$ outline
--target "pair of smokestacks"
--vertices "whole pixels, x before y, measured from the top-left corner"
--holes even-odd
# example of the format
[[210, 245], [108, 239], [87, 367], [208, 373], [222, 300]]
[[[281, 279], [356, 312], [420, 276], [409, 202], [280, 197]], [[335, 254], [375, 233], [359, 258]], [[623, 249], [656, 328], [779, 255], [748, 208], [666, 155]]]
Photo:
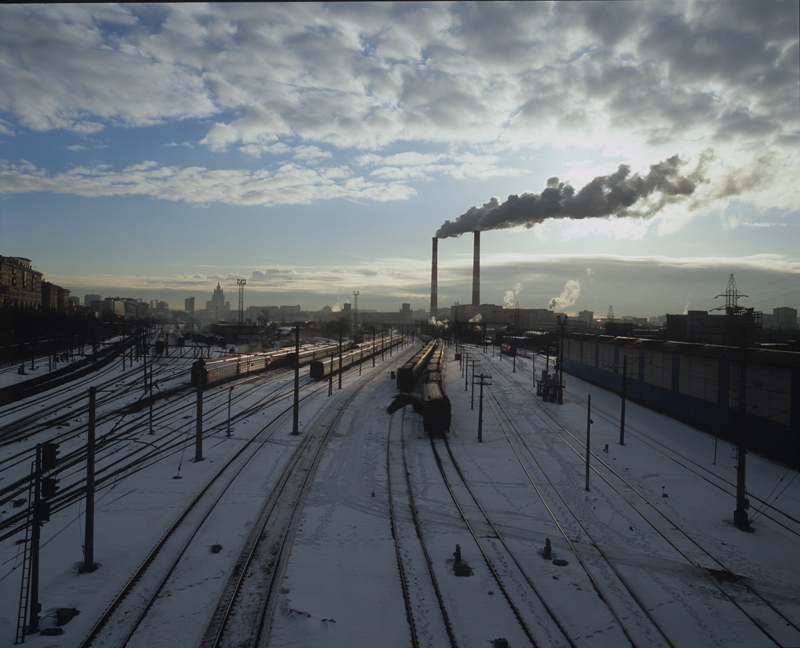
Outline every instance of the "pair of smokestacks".
[[[472, 297], [472, 306], [477, 308], [480, 304], [480, 231], [475, 230], [474, 235], [473, 274]], [[433, 236], [432, 243], [432, 260], [431, 283], [430, 313], [433, 317], [438, 307], [438, 238]]]

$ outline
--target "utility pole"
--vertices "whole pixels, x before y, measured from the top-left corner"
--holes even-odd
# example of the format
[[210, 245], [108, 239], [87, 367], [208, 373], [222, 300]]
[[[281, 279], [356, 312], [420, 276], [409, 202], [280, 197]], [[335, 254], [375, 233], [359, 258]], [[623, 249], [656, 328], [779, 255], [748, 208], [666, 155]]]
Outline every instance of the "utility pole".
[[492, 378], [488, 376], [481, 373], [478, 377], [480, 381], [479, 410], [478, 433], [478, 441], [482, 443], [482, 424], [483, 402], [483, 387], [492, 385], [485, 380]]
[[203, 384], [198, 380], [196, 398], [196, 427], [195, 450], [195, 462], [200, 462], [204, 460], [203, 455], [203, 442], [202, 438], [203, 432]]
[[153, 367], [151, 362], [149, 380], [149, 399], [148, 397], [149, 405], [149, 434], [154, 436], [153, 421]]
[[95, 490], [95, 458], [96, 436], [96, 387], [90, 386], [89, 392], [88, 432], [87, 437], [87, 460], [85, 493], [86, 497], [84, 555], [84, 562], [78, 570], [82, 573], [90, 573], [98, 569], [93, 557], [94, 547]]
[[591, 411], [591, 395], [588, 395], [587, 412], [587, 424], [586, 447], [586, 465], [585, 488], [586, 492], [590, 490], [589, 486], [590, 468], [590, 435], [591, 425], [593, 422], [590, 417]]
[[353, 291], [354, 302], [353, 307], [354, 305], [353, 312], [353, 334], [355, 338], [357, 328], [358, 306], [358, 296], [360, 295], [360, 291]]
[[240, 330], [244, 323], [244, 288], [246, 284], [246, 279], [241, 278], [237, 279], [238, 293], [239, 300], [238, 307], [238, 324]]
[[299, 390], [300, 368], [299, 358], [300, 352], [300, 344], [299, 323], [298, 323], [295, 330], [296, 334], [295, 353], [295, 366], [294, 389], [293, 418], [293, 428], [291, 434], [294, 435], [299, 435]]
[[[340, 326], [339, 336], [338, 357], [338, 389], [342, 390], [342, 352], [343, 332]], [[333, 360], [330, 361], [333, 362]]]
[[564, 330], [569, 316], [565, 315], [563, 321], [559, 315], [558, 320], [558, 324], [561, 328], [560, 335], [560, 345], [558, 361], [558, 404], [563, 404], [563, 376], [564, 354]]
[[474, 404], [475, 382], [475, 369], [476, 361], [472, 360], [472, 379], [471, 402], [471, 409], [474, 409]]
[[737, 425], [736, 455], [737, 463], [736, 508], [734, 512], [734, 525], [742, 531], [752, 532], [753, 529], [748, 518], [749, 501], [746, 495], [747, 416], [746, 412], [747, 362], [748, 333], [761, 328], [761, 313], [738, 305], [738, 298], [747, 296], [738, 291], [733, 274], [731, 274], [725, 293], [715, 297], [726, 297], [726, 305], [713, 310], [725, 310], [727, 318], [726, 325], [729, 344], [738, 346], [739, 370], [738, 374]]
[[623, 371], [622, 394], [620, 422], [620, 445], [624, 445], [625, 419], [626, 397], [626, 389], [628, 380], [627, 371], [627, 363], [628, 359], [626, 354], [623, 359]]
[[229, 437], [231, 436], [231, 405], [233, 386], [229, 387], [228, 400], [228, 412], [227, 431], [226, 436]]
[[736, 507], [734, 514], [734, 525], [741, 530], [751, 532], [753, 530], [748, 517], [749, 501], [746, 495], [746, 435], [747, 431], [746, 418], [746, 373], [747, 367], [746, 346], [747, 330], [742, 325], [741, 334], [739, 368], [739, 387], [736, 453], [737, 462]]

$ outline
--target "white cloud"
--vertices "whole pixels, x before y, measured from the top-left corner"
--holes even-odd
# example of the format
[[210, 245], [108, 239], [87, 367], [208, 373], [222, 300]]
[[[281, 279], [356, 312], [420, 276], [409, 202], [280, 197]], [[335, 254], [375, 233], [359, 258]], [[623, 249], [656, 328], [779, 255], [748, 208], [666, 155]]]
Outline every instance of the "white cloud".
[[199, 167], [161, 167], [154, 161], [145, 161], [128, 167], [120, 171], [114, 171], [107, 165], [98, 164], [91, 167], [75, 167], [64, 173], [52, 175], [26, 162], [15, 165], [0, 161], [0, 194], [42, 191], [90, 196], [113, 196], [142, 195], [165, 200], [180, 200], [193, 204], [222, 203], [240, 205], [306, 204], [318, 201], [339, 198], [385, 201], [406, 199], [415, 193], [413, 189], [398, 183], [379, 183], [351, 176], [349, 170], [341, 168], [326, 168], [312, 169], [288, 163], [274, 172], [263, 169], [254, 170], [210, 169]]
[[371, 6], [357, 9], [346, 4], [168, 5], [149, 11], [144, 8], [85, 5], [3, 7], [2, 38], [7, 68], [3, 105], [25, 126], [36, 129], [64, 128], [93, 133], [105, 124], [146, 125], [175, 119], [216, 117], [217, 121], [202, 142], [212, 150], [269, 142], [290, 135], [340, 146], [375, 147], [401, 140], [487, 142], [502, 138], [533, 143], [554, 139], [562, 144], [639, 129], [641, 138], [692, 137], [697, 131], [731, 133], [754, 142], [796, 129], [797, 33], [780, 25], [797, 23], [797, 3], [772, 1], [762, 14], [737, 6], [736, 21], [713, 2], [685, 4], [633, 2], [595, 4], [495, 3]]
[[[539, 146], [599, 151], [615, 165], [624, 162], [637, 169], [676, 153], [691, 159], [713, 145], [719, 155], [703, 193], [688, 209], [658, 223], [658, 233], [673, 233], [691, 218], [690, 211], [725, 207], [732, 196], [743, 196], [757, 206], [795, 211], [800, 201], [798, 182], [798, 3], [779, 0], [767, 3], [666, 2], [542, 3], [326, 3], [114, 5], [3, 5], [0, 9], [0, 63], [5, 71], [0, 97], [0, 134], [12, 138], [28, 130], [65, 129], [84, 137], [121, 128], [142, 128], [183, 121], [206, 129], [194, 142], [207, 154], [245, 154], [248, 163], [272, 155], [268, 165], [292, 160], [276, 171], [213, 168], [166, 165], [113, 172], [103, 161], [91, 168], [25, 171], [19, 161], [4, 165], [2, 191], [48, 191], [90, 196], [139, 195], [204, 205], [213, 202], [247, 205], [297, 204], [338, 198], [381, 201], [405, 199], [416, 193], [410, 183], [445, 178], [460, 180], [507, 178], [530, 173], [520, 156], [511, 162], [508, 151], [527, 152]], [[599, 223], [588, 226], [607, 236], [637, 240], [646, 230], [644, 223]], [[607, 166], [590, 161], [567, 168], [576, 187]], [[351, 154], [368, 177], [356, 177], [344, 161], [317, 168], [316, 164]]]

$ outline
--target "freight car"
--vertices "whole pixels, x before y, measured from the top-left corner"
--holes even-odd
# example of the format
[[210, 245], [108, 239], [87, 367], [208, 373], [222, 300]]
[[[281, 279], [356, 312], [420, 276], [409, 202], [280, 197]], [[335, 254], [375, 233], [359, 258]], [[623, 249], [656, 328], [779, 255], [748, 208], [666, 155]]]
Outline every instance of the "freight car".
[[503, 343], [501, 346], [501, 352], [505, 355], [513, 357], [517, 355], [517, 349], [516, 345], [507, 343]]
[[403, 392], [409, 392], [413, 391], [415, 384], [422, 373], [426, 368], [435, 348], [436, 344], [436, 340], [431, 340], [397, 371], [397, 388]]
[[342, 354], [341, 359], [337, 353], [329, 357], [315, 360], [310, 363], [310, 377], [314, 380], [322, 380], [361, 361], [369, 358], [385, 349], [393, 348], [402, 342], [402, 336], [394, 336], [383, 341], [379, 340], [362, 343], [358, 348]]
[[451, 405], [444, 388], [444, 380], [445, 362], [444, 345], [439, 344], [433, 353], [426, 373], [422, 396], [424, 404], [423, 413], [423, 428], [430, 435], [440, 436], [449, 432], [451, 421]]

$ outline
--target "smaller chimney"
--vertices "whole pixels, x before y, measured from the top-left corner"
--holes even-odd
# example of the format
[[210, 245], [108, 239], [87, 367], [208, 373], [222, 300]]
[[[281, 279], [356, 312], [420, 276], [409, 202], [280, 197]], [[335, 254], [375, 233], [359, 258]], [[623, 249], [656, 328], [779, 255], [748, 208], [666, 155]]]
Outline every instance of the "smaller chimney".
[[438, 254], [438, 238], [433, 236], [432, 243], [432, 258], [431, 281], [430, 314], [431, 316], [435, 316], [438, 306]]
[[480, 231], [476, 230], [474, 233], [474, 249], [473, 272], [472, 299], [472, 307], [480, 307]]

